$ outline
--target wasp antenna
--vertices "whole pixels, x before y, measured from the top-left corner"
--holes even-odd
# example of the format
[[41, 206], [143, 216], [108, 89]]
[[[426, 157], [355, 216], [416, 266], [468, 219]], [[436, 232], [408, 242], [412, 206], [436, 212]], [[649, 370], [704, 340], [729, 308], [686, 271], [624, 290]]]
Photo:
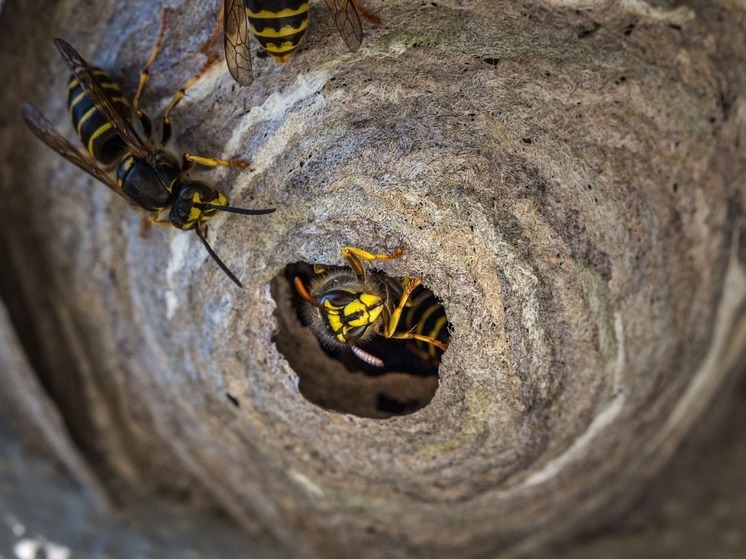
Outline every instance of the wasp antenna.
[[309, 294], [304, 285], [299, 277], [294, 277], [294, 284], [297, 291], [301, 298], [305, 300], [305, 301], [322, 310], [324, 310], [323, 306]]
[[258, 209], [248, 209], [229, 206], [219, 206], [206, 203], [202, 204], [194, 204], [201, 209], [213, 210], [246, 215], [260, 215], [272, 213], [276, 211], [276, 208]]
[[199, 225], [199, 224], [195, 227], [195, 231], [208, 253], [218, 265], [226, 274], [238, 287], [243, 288], [242, 284], [234, 274], [228, 268], [211, 247], [204, 236]]

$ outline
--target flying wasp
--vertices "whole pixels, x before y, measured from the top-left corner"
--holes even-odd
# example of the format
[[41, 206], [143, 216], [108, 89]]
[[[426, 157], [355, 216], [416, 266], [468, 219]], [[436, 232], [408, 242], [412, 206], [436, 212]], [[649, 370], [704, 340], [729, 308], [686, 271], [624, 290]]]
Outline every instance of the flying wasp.
[[[162, 115], [162, 135], [160, 143], [155, 145], [152, 140], [152, 125], [150, 119], [140, 107], [140, 101], [149, 78], [150, 68], [163, 44], [167, 15], [165, 11], [158, 39], [141, 75], [132, 107], [143, 129], [147, 142], [135, 130], [131, 116], [132, 111], [120, 88], [107, 72], [89, 65], [65, 40], [55, 38], [54, 43], [72, 73], [68, 86], [68, 106], [74, 127], [87, 152], [79, 150], [60, 134], [35, 106], [23, 103], [23, 116], [31, 131], [52, 149], [100, 181], [127, 201], [133, 209], [145, 214], [156, 224], [171, 225], [182, 230], [194, 230], [211, 257], [236, 285], [242, 287], [241, 283], [207, 243], [205, 223], [219, 211], [250, 215], [273, 213], [275, 209], [247, 209], [230, 206], [227, 197], [211, 185], [188, 178], [186, 173], [194, 164], [245, 168], [249, 163], [238, 160], [225, 160], [185, 153], [182, 162], [164, 147], [172, 135], [170, 113], [183, 98], [186, 91], [210, 65], [210, 60], [178, 90]], [[118, 160], [116, 179], [109, 173]]]
[[323, 345], [334, 350], [349, 347], [356, 357], [375, 367], [384, 367], [384, 360], [362, 349], [375, 335], [391, 339], [413, 340], [419, 347], [420, 358], [439, 362], [441, 352], [446, 350], [449, 342], [448, 322], [442, 305], [433, 294], [424, 288], [420, 278], [394, 278], [379, 272], [365, 270], [364, 261], [388, 260], [400, 258], [404, 253], [404, 246], [398, 246], [392, 253], [376, 254], [354, 247], [342, 248], [342, 254], [350, 268], [330, 268], [316, 265], [316, 273], [308, 289], [299, 277], [294, 277], [294, 285], [300, 297], [307, 303], [304, 307], [305, 321]]
[[[248, 85], [253, 81], [249, 38], [249, 34], [253, 34], [262, 47], [276, 60], [281, 63], [286, 62], [302, 42], [308, 23], [308, 0], [225, 0], [219, 24], [222, 23], [225, 55], [229, 70], [234, 79], [241, 85]], [[364, 9], [358, 0], [324, 0], [343, 39], [351, 52], [355, 52], [360, 47], [363, 36], [360, 14], [369, 21], [376, 24], [380, 23], [380, 18]]]

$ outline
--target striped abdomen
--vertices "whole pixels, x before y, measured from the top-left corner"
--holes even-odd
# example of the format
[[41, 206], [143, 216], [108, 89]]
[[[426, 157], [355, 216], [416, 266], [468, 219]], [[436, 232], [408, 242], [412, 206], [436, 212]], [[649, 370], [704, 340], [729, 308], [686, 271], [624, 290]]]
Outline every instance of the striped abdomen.
[[[409, 331], [434, 338], [446, 344], [450, 341], [447, 317], [443, 306], [431, 291], [419, 285], [411, 295], [405, 308], [397, 330], [402, 331]], [[415, 341], [421, 352], [434, 359], [441, 355], [443, 351], [431, 344]], [[406, 285], [408, 278], [401, 282]]]
[[[126, 149], [125, 143], [115, 131], [105, 116], [86, 95], [82, 87], [75, 77], [71, 76], [68, 86], [68, 93], [67, 104], [72, 118], [72, 122], [81, 141], [96, 160], [105, 165], [112, 163], [120, 157]], [[105, 71], [97, 68], [93, 68], [95, 74], [115, 105], [119, 108], [120, 112], [129, 119], [131, 110], [119, 87]]]
[[246, 8], [250, 31], [269, 54], [279, 62], [286, 62], [299, 45], [305, 33], [308, 22], [308, 0], [245, 0]]

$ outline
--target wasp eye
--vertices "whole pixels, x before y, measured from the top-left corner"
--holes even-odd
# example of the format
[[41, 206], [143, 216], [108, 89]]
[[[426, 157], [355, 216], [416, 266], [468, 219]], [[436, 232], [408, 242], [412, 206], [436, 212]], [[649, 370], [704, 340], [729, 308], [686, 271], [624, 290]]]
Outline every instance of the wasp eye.
[[356, 293], [344, 290], [337, 289], [326, 292], [318, 301], [323, 305], [327, 303], [333, 307], [338, 308], [344, 307], [353, 302], [356, 298]]

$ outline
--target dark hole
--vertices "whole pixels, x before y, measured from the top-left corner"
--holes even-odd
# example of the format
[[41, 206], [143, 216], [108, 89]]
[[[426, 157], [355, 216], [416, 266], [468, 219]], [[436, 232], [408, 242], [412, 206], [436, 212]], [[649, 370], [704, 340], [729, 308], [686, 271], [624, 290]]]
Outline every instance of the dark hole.
[[[335, 348], [321, 342], [314, 331], [308, 327], [309, 313], [313, 313], [311, 305], [299, 295], [293, 282], [296, 276], [308, 290], [318, 275], [311, 264], [299, 262], [287, 266], [270, 284], [272, 295], [278, 307], [275, 312], [278, 328], [273, 340], [279, 350], [299, 377], [299, 391], [311, 402], [329, 410], [372, 418], [385, 418], [413, 413], [429, 404], [438, 386], [438, 372], [442, 351], [423, 343], [404, 339], [388, 339], [377, 333], [359, 343], [359, 348], [380, 362], [376, 364], [367, 363], [343, 343]], [[420, 302], [412, 307], [413, 312], [430, 308], [430, 304], [437, 304], [431, 314], [440, 312], [444, 316], [442, 308], [429, 290], [418, 288], [411, 300]], [[402, 282], [366, 265], [367, 277], [374, 276], [382, 282]], [[321, 276], [343, 270], [350, 271], [347, 267], [330, 266], [324, 269]], [[318, 327], [325, 328], [323, 320], [315, 315]], [[407, 330], [403, 319], [397, 331]], [[448, 329], [442, 329], [441, 339], [446, 339]], [[418, 311], [411, 316], [419, 316]], [[431, 323], [425, 322], [429, 329]]]
[[401, 401], [393, 397], [390, 397], [383, 393], [377, 395], [376, 407], [379, 411], [391, 413], [393, 415], [403, 415], [419, 408], [417, 400]]
[[591, 27], [585, 28], [578, 31], [577, 36], [579, 39], [583, 39], [589, 37], [594, 34], [600, 29], [601, 25], [598, 23], [594, 22]]

